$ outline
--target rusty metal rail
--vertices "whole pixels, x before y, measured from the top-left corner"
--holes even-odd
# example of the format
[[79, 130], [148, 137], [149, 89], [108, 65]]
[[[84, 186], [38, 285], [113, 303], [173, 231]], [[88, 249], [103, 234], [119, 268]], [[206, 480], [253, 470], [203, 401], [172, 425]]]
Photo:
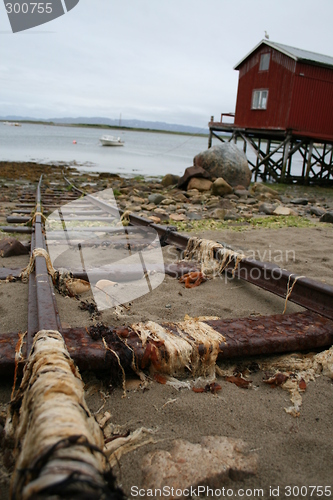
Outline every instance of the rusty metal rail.
[[[15, 371], [14, 387], [22, 365], [27, 361], [29, 381], [23, 375], [20, 387], [11, 401], [9, 418], [14, 422], [15, 435], [18, 459], [12, 477], [11, 498], [50, 498], [50, 496], [77, 498], [84, 496], [88, 498], [124, 498], [114, 487], [114, 479], [105, 456], [103, 461], [93, 458], [104, 455], [102, 435], [97, 423], [93, 420], [86, 405], [78, 376], [72, 377], [65, 371], [76, 371], [75, 365], [69, 360], [66, 351], [59, 355], [61, 348], [50, 347], [50, 336], [62, 334], [62, 330], [52, 282], [48, 269], [41, 200], [41, 177], [37, 187], [36, 208], [33, 219], [33, 231], [31, 241], [31, 265], [34, 258], [34, 270], [29, 266], [28, 330], [22, 346], [22, 335], [15, 335], [14, 359]], [[8, 375], [12, 373], [14, 367], [10, 361], [10, 354], [13, 343], [13, 337], [7, 342], [9, 336], [3, 333], [0, 337], [0, 371]], [[45, 401], [50, 399], [57, 405], [67, 403], [74, 413], [78, 423], [76, 429], [73, 425], [73, 412], [63, 416], [59, 424], [59, 417], [62, 411], [57, 408], [58, 414], [47, 413]], [[44, 394], [37, 403], [38, 392], [35, 387], [38, 383], [38, 378], [46, 374], [48, 370], [57, 381], [54, 386], [46, 385]], [[25, 443], [32, 435], [36, 438], [37, 429], [44, 436], [36, 450], [32, 448], [27, 450]], [[48, 345], [47, 354], [32, 342], [37, 331], [40, 335], [39, 340]], [[22, 425], [24, 409], [29, 415], [23, 432], [16, 429]], [[21, 345], [21, 358], [18, 365], [15, 356], [18, 345]], [[25, 395], [30, 393], [29, 403], [25, 409]], [[50, 431], [46, 432], [46, 415], [48, 415], [47, 421]], [[73, 393], [78, 399], [67, 397]], [[37, 413], [42, 405], [44, 413]], [[33, 346], [33, 357], [28, 357]], [[72, 388], [68, 387], [70, 383], [74, 384]], [[58, 448], [63, 450], [58, 454]], [[77, 380], [77, 386], [73, 383]]]

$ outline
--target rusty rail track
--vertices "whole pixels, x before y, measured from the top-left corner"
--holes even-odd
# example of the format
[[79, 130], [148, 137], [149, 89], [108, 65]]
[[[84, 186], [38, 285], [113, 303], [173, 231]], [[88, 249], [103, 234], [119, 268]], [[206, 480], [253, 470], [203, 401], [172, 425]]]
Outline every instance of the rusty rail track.
[[[333, 342], [333, 287], [305, 278], [299, 278], [293, 289], [289, 299], [307, 308], [308, 312], [293, 314], [217, 321], [206, 323], [227, 337], [227, 345], [221, 346], [219, 359], [243, 356], [312, 349], [330, 346]], [[110, 356], [101, 342], [94, 339], [94, 330], [88, 328], [62, 329], [51, 278], [48, 273], [45, 258], [39, 255], [35, 261], [35, 270], [29, 275], [28, 331], [23, 351], [23, 361], [28, 356], [35, 333], [42, 329], [55, 329], [63, 334], [70, 353], [81, 369], [110, 369]], [[271, 264], [243, 259], [238, 266], [237, 278], [243, 279], [285, 298], [288, 283], [292, 284], [296, 276]], [[181, 249], [186, 248], [189, 238], [180, 234], [173, 228], [152, 223], [147, 219], [130, 214], [130, 226], [127, 230], [135, 235], [136, 227], [149, 226], [156, 230], [164, 244], [174, 245]], [[37, 188], [36, 204], [30, 203], [31, 208], [35, 208], [35, 214], [31, 241], [31, 253], [37, 248], [47, 249], [44, 233], [44, 226], [42, 212], [42, 177]], [[16, 331], [0, 335], [0, 373], [13, 373], [15, 360], [15, 347], [18, 336]], [[91, 195], [87, 195], [82, 202], [82, 213], [105, 214], [117, 215], [118, 211], [113, 207]], [[49, 207], [59, 207], [57, 202], [72, 201], [84, 193], [65, 179], [72, 187], [72, 194], [60, 200], [58, 193], [48, 198]], [[190, 267], [184, 266], [181, 270], [174, 265], [166, 269], [167, 274], [177, 277], [195, 266], [190, 263]], [[1, 269], [0, 279], [4, 279], [10, 274], [15, 278], [19, 277], [21, 270]], [[114, 277], [122, 280], [127, 270], [118, 269], [114, 264]], [[115, 340], [121, 337], [121, 332], [111, 326], [106, 327]], [[123, 348], [119, 348], [119, 356], [125, 367], [128, 355]], [[16, 223], [26, 223], [27, 217], [19, 218], [15, 216]], [[86, 279], [86, 273], [74, 272], [74, 276]], [[225, 272], [232, 273], [235, 265], [231, 262]], [[256, 270], [258, 276], [251, 278], [250, 270]], [[278, 272], [279, 280], [273, 275]], [[217, 250], [215, 257], [220, 258]], [[60, 209], [65, 213], [67, 208]], [[25, 200], [21, 203], [26, 205]]]
[[[299, 276], [270, 263], [244, 258], [238, 263], [235, 275], [238, 279], [244, 280], [283, 298], [287, 296], [288, 286], [293, 287], [289, 297], [290, 301], [333, 320], [333, 287], [327, 284], [321, 283], [309, 278]], [[185, 250], [191, 237], [178, 233], [174, 227], [158, 225], [151, 222], [151, 220], [131, 214], [128, 214], [130, 225], [140, 227], [150, 227], [155, 229], [164, 244], [173, 245], [182, 250]], [[85, 199], [91, 203], [91, 207], [98, 207], [108, 213], [112, 214], [119, 213], [113, 207], [91, 195], [86, 195]], [[233, 257], [228, 264], [225, 271], [231, 276], [233, 276], [237, 258]], [[81, 196], [86, 194], [75, 186], [65, 177], [66, 182]], [[219, 260], [223, 257], [218, 249], [215, 253], [215, 258]], [[124, 211], [119, 210], [120, 215], [124, 214]]]

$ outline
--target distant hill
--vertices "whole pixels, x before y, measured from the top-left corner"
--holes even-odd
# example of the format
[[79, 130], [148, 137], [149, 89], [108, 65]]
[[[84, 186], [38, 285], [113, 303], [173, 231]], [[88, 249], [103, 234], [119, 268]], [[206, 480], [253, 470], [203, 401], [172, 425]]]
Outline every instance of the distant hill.
[[0, 117], [0, 120], [21, 121], [52, 122], [56, 124], [77, 124], [96, 125], [119, 126], [133, 128], [149, 129], [156, 130], [162, 130], [174, 132], [179, 132], [195, 134], [196, 133], [208, 133], [209, 131], [208, 126], [201, 128], [185, 125], [171, 124], [164, 122], [152, 121], [134, 120], [125, 119], [120, 121], [119, 119], [113, 119], [98, 117], [81, 117], [55, 118], [43, 119], [43, 120], [31, 117], [13, 116], [6, 116], [4, 117]]

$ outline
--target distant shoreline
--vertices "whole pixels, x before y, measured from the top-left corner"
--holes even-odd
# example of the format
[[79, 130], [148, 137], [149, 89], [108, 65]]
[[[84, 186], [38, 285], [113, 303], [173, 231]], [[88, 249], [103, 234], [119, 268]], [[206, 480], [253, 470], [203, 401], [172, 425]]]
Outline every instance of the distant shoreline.
[[56, 123], [51, 121], [33, 120], [7, 120], [1, 119], [0, 122], [5, 123], [34, 124], [38, 125], [51, 126], [69, 127], [90, 128], [105, 130], [113, 130], [136, 131], [154, 133], [161, 133], [166, 134], [187, 136], [208, 137], [208, 133], [193, 133], [189, 132], [173, 131], [158, 129], [135, 127], [120, 126], [114, 125], [98, 124], [72, 123], [74, 124], [60, 123]]

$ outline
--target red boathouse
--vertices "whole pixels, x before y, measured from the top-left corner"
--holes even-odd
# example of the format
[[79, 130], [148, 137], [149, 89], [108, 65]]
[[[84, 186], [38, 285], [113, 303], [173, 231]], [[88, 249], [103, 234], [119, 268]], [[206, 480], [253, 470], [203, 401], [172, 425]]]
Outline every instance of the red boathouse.
[[[214, 136], [222, 140], [216, 132], [232, 132], [231, 140], [244, 139], [244, 151], [249, 143], [257, 154], [257, 164], [251, 164], [255, 177], [270, 178], [277, 180], [300, 180], [326, 183], [333, 180], [332, 152], [333, 148], [333, 57], [315, 53], [273, 42], [264, 39], [233, 68], [239, 71], [239, 80], [234, 124], [223, 123], [223, 117], [231, 114], [222, 114], [220, 123], [213, 120], [209, 123], [210, 132], [209, 147]], [[294, 176], [291, 171], [291, 162], [293, 154], [298, 151], [303, 156], [303, 168], [301, 176]]]

